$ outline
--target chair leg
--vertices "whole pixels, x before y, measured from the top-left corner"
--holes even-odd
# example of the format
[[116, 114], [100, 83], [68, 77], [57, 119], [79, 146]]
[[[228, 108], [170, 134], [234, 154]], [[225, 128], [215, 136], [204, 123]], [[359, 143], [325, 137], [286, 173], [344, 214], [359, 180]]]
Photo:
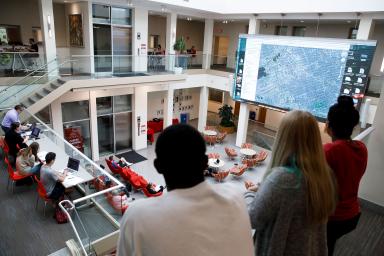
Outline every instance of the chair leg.
[[44, 208], [43, 212], [44, 218], [46, 215], [46, 207], [47, 203], [48, 202], [44, 201]]

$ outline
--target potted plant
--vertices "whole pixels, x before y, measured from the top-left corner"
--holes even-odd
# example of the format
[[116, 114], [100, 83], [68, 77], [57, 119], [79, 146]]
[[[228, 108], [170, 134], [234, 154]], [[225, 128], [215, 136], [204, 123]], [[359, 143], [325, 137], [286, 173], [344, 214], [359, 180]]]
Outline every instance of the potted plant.
[[221, 132], [226, 131], [228, 134], [236, 132], [235, 131], [235, 125], [233, 121], [234, 115], [232, 111], [233, 107], [226, 104], [219, 108], [219, 116], [221, 119], [219, 126], [219, 129]]
[[[175, 73], [182, 73], [182, 69], [185, 68], [186, 68], [186, 56], [176, 56], [175, 61], [176, 61], [175, 66]], [[185, 41], [183, 37], [182, 37], [178, 39], [177, 39], [173, 47], [176, 52], [176, 54], [181, 54], [185, 53], [186, 49], [186, 45]]]

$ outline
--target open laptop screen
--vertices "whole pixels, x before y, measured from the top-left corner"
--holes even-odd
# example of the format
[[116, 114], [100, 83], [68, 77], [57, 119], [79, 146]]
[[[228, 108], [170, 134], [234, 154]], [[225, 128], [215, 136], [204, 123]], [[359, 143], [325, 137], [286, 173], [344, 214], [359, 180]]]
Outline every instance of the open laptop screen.
[[40, 129], [36, 127], [35, 126], [32, 130], [31, 135], [31, 137], [36, 138], [38, 138], [40, 133]]
[[80, 163], [80, 161], [74, 158], [69, 157], [67, 165], [67, 169], [68, 168], [74, 171], [78, 171]]

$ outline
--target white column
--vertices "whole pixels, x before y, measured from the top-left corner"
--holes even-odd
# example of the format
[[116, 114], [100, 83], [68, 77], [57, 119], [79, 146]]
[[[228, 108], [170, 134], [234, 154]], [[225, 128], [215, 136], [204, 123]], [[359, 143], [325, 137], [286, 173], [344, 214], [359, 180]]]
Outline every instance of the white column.
[[260, 26], [261, 22], [260, 19], [257, 19], [256, 16], [251, 16], [251, 18], [249, 20], [248, 34], [259, 34], [260, 30]]
[[247, 133], [249, 116], [249, 105], [246, 103], [241, 103], [240, 106], [240, 110], [238, 119], [238, 123], [236, 139], [236, 146], [241, 147], [242, 143], [246, 142]]
[[132, 146], [134, 150], [139, 150], [147, 147], [147, 110], [148, 106], [147, 89], [144, 85], [139, 87], [135, 87], [134, 91], [133, 100], [133, 125], [132, 136], [133, 144]]
[[358, 31], [355, 39], [368, 40], [370, 36], [374, 29], [374, 22], [372, 16], [371, 16], [367, 14], [362, 14], [362, 16], [360, 20]]
[[166, 58], [166, 69], [170, 71], [174, 71], [175, 62], [175, 58], [174, 53], [175, 55], [175, 51], [173, 48], [174, 45], [176, 40], [176, 34], [177, 18], [177, 14], [175, 13], [170, 13], [167, 15], [166, 30], [166, 55], [168, 55]]
[[205, 19], [204, 39], [203, 50], [203, 64], [202, 68], [204, 69], [208, 69], [210, 68], [212, 52], [213, 40], [213, 39], [214, 19]]
[[94, 50], [93, 29], [93, 24], [92, 5], [92, 1], [88, 1], [87, 4], [87, 11], [85, 16], [84, 14], [84, 39], [85, 37], [84, 43], [87, 43], [86, 48], [89, 48], [89, 56], [90, 54], [89, 61], [89, 70], [92, 75], [95, 71], [94, 58]]
[[[51, 117], [52, 127], [55, 132], [59, 134], [60, 137], [64, 139], [63, 125], [62, 116], [61, 102], [59, 100], [55, 100], [50, 104], [51, 110]], [[56, 140], [56, 144], [61, 148], [64, 149], [64, 144], [63, 140], [61, 143], [59, 140]]]
[[94, 91], [89, 91], [89, 98], [90, 118], [90, 126], [91, 140], [92, 158], [95, 162], [99, 160], [99, 151], [98, 136], [97, 115], [96, 96], [96, 92]]
[[207, 118], [208, 104], [208, 87], [201, 87], [200, 92], [199, 108], [198, 121], [198, 129], [200, 132], [204, 131], [204, 129], [206, 125]]
[[169, 126], [172, 125], [173, 113], [173, 105], [174, 89], [170, 86], [167, 91], [165, 96], [164, 103], [164, 118], [163, 127], [164, 129]]
[[[138, 7], [137, 6], [134, 10], [133, 16], [132, 51], [133, 58], [132, 63], [132, 67], [133, 71], [143, 72], [147, 71], [147, 53], [148, 31], [148, 10]], [[125, 63], [126, 62], [123, 57], [121, 60]]]
[[[39, 6], [40, 22], [42, 29], [43, 38], [44, 46], [44, 52], [45, 56], [44, 57], [47, 64], [55, 59], [56, 59], [56, 44], [55, 37], [54, 22], [53, 7], [52, 0], [39, 0]], [[48, 65], [48, 71], [55, 70], [57, 67], [56, 63], [53, 62], [52, 64]], [[56, 74], [51, 74], [54, 75]]]
[[383, 154], [384, 148], [384, 138], [383, 134], [384, 126], [384, 82], [383, 85], [375, 117], [373, 124], [374, 130], [369, 136], [368, 140], [365, 142], [367, 146], [369, 154], [367, 168], [365, 173], [361, 181], [359, 191], [359, 197], [379, 205], [384, 206], [384, 185], [384, 168], [383, 170], [384, 162]]

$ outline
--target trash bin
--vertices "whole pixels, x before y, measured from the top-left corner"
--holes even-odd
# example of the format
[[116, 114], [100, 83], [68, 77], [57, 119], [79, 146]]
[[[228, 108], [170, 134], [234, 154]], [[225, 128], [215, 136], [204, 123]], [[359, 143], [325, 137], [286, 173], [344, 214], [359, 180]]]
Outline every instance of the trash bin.
[[180, 121], [181, 119], [180, 123], [187, 124], [189, 121], [189, 113], [181, 113], [180, 116]]

